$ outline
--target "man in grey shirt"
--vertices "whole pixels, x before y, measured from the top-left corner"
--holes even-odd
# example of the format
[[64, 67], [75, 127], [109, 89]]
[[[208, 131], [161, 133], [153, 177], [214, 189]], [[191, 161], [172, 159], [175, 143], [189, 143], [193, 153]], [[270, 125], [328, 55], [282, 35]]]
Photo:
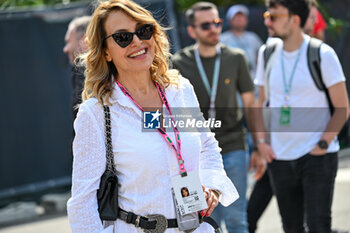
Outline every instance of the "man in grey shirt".
[[244, 50], [248, 62], [251, 75], [254, 79], [255, 75], [256, 64], [257, 58], [257, 54], [260, 47], [263, 44], [261, 40], [258, 35], [253, 32], [247, 31], [246, 30], [248, 22], [249, 11], [247, 7], [243, 5], [238, 4], [230, 7], [227, 13], [226, 18], [230, 26], [230, 30], [223, 33], [220, 38], [221, 42], [231, 47], [238, 48]]

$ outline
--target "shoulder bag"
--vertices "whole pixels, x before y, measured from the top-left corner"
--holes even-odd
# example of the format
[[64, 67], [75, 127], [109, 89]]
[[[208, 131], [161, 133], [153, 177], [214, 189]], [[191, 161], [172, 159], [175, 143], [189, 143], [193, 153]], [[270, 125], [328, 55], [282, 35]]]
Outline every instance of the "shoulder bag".
[[104, 105], [105, 127], [106, 161], [106, 169], [101, 178], [100, 182], [100, 186], [97, 192], [98, 210], [101, 221], [116, 221], [118, 214], [118, 180], [115, 167], [114, 162], [112, 147], [111, 131], [110, 110], [108, 106]]

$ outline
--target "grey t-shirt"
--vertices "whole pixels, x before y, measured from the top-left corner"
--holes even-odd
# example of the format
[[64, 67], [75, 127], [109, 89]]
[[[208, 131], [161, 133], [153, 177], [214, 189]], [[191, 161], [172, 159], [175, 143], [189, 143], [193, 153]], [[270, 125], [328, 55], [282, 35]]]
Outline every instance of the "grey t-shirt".
[[230, 31], [226, 31], [221, 35], [220, 40], [223, 43], [233, 48], [238, 48], [242, 49], [245, 53], [247, 59], [252, 77], [255, 78], [256, 65], [257, 61], [257, 56], [259, 49], [262, 45], [263, 43], [259, 36], [253, 32], [247, 31], [245, 31], [240, 37], [236, 36], [229, 30]]

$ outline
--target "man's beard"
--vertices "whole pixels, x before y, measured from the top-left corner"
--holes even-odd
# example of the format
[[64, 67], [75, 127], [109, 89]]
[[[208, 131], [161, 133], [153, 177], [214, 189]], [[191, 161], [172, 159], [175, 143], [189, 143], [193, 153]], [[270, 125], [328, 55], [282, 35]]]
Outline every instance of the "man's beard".
[[276, 37], [281, 39], [284, 40], [289, 37], [287, 36], [289, 35], [284, 35], [276, 32], [272, 29], [270, 27], [271, 32], [269, 32], [269, 36], [272, 37]]
[[[199, 42], [204, 45], [207, 46], [216, 46], [219, 42], [219, 38], [217, 39], [213, 40], [209, 39], [209, 37], [213, 35], [218, 35], [213, 33], [211, 34], [208, 35], [208, 36], [200, 38], [199, 36], [198, 38]], [[218, 36], [219, 37], [219, 34]]]

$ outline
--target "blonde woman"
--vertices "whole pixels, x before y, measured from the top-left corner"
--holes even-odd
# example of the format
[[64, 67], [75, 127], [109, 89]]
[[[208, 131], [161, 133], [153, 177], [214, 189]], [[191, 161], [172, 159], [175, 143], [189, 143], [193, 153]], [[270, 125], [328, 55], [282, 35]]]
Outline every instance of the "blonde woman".
[[[144, 231], [142, 227], [118, 218], [112, 225], [104, 229], [99, 217], [96, 193], [99, 188], [100, 179], [106, 167], [103, 105], [110, 105], [111, 127], [114, 159], [120, 186], [119, 191], [119, 208], [137, 218], [148, 221], [146, 215], [159, 214], [168, 219], [176, 218], [172, 192], [171, 179], [183, 172], [185, 166], [187, 172], [198, 171], [201, 185], [205, 188], [205, 198], [208, 208], [199, 212], [203, 216], [209, 216], [219, 201], [226, 207], [238, 198], [237, 191], [223, 169], [219, 146], [212, 133], [180, 132], [174, 128], [165, 131], [164, 128], [145, 133], [142, 129], [143, 109], [148, 108], [169, 111], [173, 108], [199, 107], [193, 88], [187, 79], [180, 77], [176, 71], [168, 69], [169, 45], [163, 29], [155, 20], [149, 12], [132, 1], [124, 0], [103, 1], [96, 9], [87, 30], [87, 41], [90, 49], [83, 59], [86, 65], [86, 79], [83, 94], [83, 101], [74, 124], [76, 135], [73, 145], [74, 162], [73, 169], [72, 196], [68, 202], [68, 216], [73, 233], [114, 232], [127, 233]], [[202, 223], [195, 232], [214, 232], [213, 228], [206, 223]], [[172, 227], [165, 230], [167, 232], [180, 232], [178, 228]], [[162, 136], [161, 129], [163, 134], [167, 134], [171, 141]], [[179, 155], [184, 166], [179, 166]]]

